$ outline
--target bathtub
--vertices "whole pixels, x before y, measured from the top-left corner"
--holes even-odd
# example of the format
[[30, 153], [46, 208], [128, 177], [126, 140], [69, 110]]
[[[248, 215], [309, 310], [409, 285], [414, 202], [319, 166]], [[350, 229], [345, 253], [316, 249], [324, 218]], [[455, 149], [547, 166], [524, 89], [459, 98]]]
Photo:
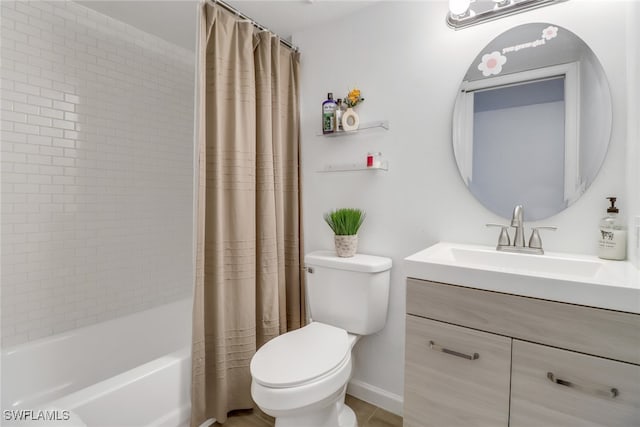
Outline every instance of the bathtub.
[[[175, 427], [188, 425], [190, 411], [191, 345], [191, 298], [180, 301], [2, 350], [2, 425], [28, 426], [33, 425], [108, 427]], [[42, 416], [56, 412], [55, 422], [42, 423], [42, 418], [31, 421], [13, 422], [12, 418], [19, 416], [27, 417]]]

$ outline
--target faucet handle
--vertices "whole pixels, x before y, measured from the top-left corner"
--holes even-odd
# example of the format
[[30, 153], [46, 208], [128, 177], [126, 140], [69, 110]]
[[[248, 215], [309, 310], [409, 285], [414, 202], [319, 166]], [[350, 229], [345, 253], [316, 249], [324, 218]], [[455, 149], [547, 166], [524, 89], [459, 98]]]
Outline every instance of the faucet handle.
[[494, 223], [487, 223], [486, 226], [489, 227], [497, 227], [501, 228], [501, 232], [500, 233], [498, 242], [498, 246], [509, 246], [510, 244], [510, 238], [508, 233], [508, 229], [509, 225], [498, 224]]
[[557, 230], [557, 226], [540, 226], [536, 227], [532, 227], [532, 231], [531, 236], [529, 242], [529, 246], [530, 248], [539, 249], [542, 251], [542, 242], [538, 230], [543, 229], [551, 230], [553, 231]]

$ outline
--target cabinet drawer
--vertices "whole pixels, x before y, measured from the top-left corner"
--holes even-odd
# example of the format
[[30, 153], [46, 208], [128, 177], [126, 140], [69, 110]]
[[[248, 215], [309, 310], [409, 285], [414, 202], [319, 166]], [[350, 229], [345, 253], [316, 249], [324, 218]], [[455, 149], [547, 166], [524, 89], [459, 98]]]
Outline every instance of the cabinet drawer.
[[632, 363], [640, 364], [640, 315], [568, 304], [464, 287], [412, 279], [407, 279], [407, 313], [483, 330], [489, 332], [530, 341]]
[[511, 339], [414, 316], [408, 315], [406, 322], [406, 345], [404, 427], [499, 427], [508, 425]]
[[597, 426], [616, 427], [640, 426], [640, 366], [610, 360], [526, 342], [513, 340], [513, 357], [511, 415], [511, 427], [538, 427], [543, 426], [566, 427], [593, 427]]

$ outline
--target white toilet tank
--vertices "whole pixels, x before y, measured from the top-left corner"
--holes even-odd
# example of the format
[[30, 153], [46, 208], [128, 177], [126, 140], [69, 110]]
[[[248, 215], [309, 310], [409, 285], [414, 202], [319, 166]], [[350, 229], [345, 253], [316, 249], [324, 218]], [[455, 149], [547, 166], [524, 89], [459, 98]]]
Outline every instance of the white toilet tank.
[[338, 257], [333, 251], [318, 251], [307, 254], [305, 258], [307, 294], [311, 320], [342, 328], [351, 333], [362, 335], [372, 334], [381, 330], [386, 322], [389, 296], [390, 274], [392, 263], [391, 258], [360, 254], [347, 258]]

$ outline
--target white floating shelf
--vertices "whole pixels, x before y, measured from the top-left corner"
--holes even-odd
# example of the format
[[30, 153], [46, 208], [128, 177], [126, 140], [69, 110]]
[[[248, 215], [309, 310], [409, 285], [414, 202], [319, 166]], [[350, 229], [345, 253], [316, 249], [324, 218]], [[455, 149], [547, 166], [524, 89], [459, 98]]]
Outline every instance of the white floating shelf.
[[382, 120], [384, 121], [379, 121], [364, 123], [361, 124], [358, 129], [351, 131], [339, 131], [326, 134], [322, 133], [316, 134], [319, 136], [330, 137], [334, 137], [352, 135], [356, 134], [364, 130], [377, 128], [381, 128], [389, 131], [389, 124], [388, 120]]
[[388, 161], [385, 160], [381, 162], [380, 166], [367, 167], [365, 163], [356, 163], [342, 164], [326, 165], [324, 169], [317, 171], [323, 173], [332, 172], [355, 171], [375, 171], [377, 170], [388, 171]]

